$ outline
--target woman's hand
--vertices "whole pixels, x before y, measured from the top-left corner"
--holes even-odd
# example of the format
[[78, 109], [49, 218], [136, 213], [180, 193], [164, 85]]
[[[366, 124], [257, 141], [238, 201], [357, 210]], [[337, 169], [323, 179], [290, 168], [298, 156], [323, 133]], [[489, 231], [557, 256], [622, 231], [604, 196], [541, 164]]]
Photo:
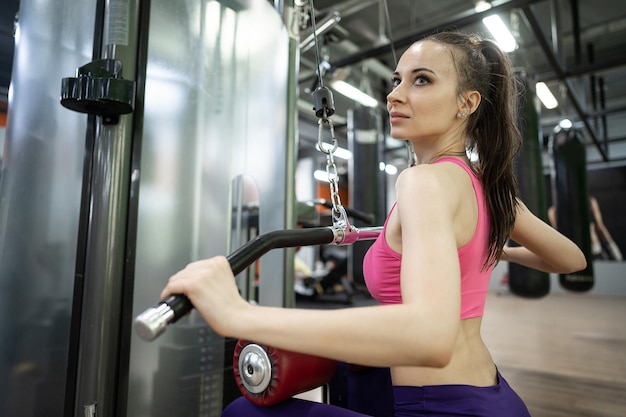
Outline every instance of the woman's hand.
[[223, 255], [191, 263], [187, 267], [170, 277], [168, 283], [161, 293], [161, 300], [173, 294], [182, 294], [188, 297], [195, 308], [214, 331], [224, 336], [232, 336], [233, 327], [237, 322], [237, 316], [241, 309], [251, 307], [240, 295], [228, 260]]

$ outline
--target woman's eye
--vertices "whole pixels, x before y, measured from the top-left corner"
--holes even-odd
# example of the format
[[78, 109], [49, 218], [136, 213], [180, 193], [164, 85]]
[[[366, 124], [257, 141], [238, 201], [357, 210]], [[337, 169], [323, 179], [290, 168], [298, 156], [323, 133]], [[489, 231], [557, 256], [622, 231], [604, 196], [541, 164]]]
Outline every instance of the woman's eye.
[[418, 76], [417, 78], [416, 76], [415, 83], [417, 85], [421, 85], [429, 83], [431, 81], [426, 77], [422, 76]]
[[395, 77], [394, 76], [391, 80], [392, 87], [394, 88], [398, 86], [400, 84], [401, 80], [399, 78]]

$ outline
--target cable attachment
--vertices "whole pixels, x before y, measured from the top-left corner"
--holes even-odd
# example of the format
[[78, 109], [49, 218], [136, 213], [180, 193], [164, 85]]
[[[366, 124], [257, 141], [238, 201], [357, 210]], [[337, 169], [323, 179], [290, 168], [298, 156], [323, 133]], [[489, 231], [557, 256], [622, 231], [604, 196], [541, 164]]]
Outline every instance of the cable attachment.
[[[338, 147], [338, 143], [334, 131], [334, 126], [332, 120], [327, 117], [322, 117], [318, 119], [318, 142], [317, 146], [321, 152], [325, 154], [327, 160], [326, 167], [326, 171], [329, 184], [332, 210], [333, 225], [341, 229], [349, 228], [349, 224], [346, 212], [342, 205], [339, 194], [338, 180], [339, 176], [334, 159], [334, 154]], [[331, 143], [324, 142], [324, 128], [328, 127], [331, 138]]]
[[[338, 175], [336, 165], [334, 161], [334, 153], [338, 147], [337, 140], [335, 136], [333, 122], [329, 119], [335, 112], [335, 107], [332, 93], [324, 84], [323, 79], [324, 73], [331, 67], [327, 61], [321, 62], [319, 58], [319, 50], [317, 42], [317, 33], [314, 10], [313, 0], [309, 0], [311, 15], [311, 20], [313, 31], [313, 37], [315, 45], [315, 55], [317, 66], [317, 76], [319, 85], [312, 94], [314, 103], [313, 109], [318, 120], [318, 149], [327, 156], [327, 163], [326, 168], [330, 189], [332, 208], [332, 215], [334, 227], [345, 232], [350, 228], [346, 212], [341, 203], [338, 190]], [[328, 127], [331, 137], [331, 145], [324, 143], [323, 136], [324, 127]]]
[[324, 86], [319, 86], [313, 93], [314, 107], [313, 109], [317, 118], [327, 118], [331, 116], [335, 113], [334, 99], [332, 93], [328, 88]]

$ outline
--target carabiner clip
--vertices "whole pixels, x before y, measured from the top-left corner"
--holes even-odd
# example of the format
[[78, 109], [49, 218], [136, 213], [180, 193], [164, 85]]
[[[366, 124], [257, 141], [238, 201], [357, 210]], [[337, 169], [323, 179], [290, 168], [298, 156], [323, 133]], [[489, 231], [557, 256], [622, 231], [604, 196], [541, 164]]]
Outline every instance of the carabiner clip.
[[[335, 136], [334, 130], [334, 126], [331, 119], [325, 118], [319, 118], [318, 121], [318, 143], [317, 145], [320, 151], [327, 155], [334, 153], [338, 147], [338, 143]], [[325, 146], [326, 144], [323, 139], [324, 124], [327, 124], [330, 132], [332, 145], [328, 147]]]

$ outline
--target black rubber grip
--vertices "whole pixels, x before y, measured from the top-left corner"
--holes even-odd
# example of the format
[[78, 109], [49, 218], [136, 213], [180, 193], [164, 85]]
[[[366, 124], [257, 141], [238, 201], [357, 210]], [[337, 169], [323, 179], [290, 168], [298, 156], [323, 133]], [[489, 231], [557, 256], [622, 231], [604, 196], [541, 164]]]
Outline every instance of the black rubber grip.
[[[264, 254], [273, 249], [301, 246], [307, 246], [333, 243], [335, 236], [333, 230], [329, 227], [316, 228], [284, 230], [269, 232], [258, 236], [245, 244], [229, 255], [227, 257], [234, 275], [238, 274], [258, 259]], [[168, 323], [173, 323], [180, 319], [192, 309], [193, 305], [186, 296], [179, 294], [173, 294], [161, 302], [170, 306], [174, 313], [174, 318]]]

